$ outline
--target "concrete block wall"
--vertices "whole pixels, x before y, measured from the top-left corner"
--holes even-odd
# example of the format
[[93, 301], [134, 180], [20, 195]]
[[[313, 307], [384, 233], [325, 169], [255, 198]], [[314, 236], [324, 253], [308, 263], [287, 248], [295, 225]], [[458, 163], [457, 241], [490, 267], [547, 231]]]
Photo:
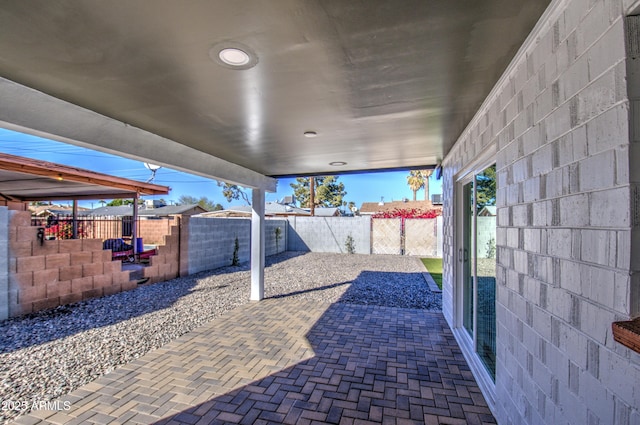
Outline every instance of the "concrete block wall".
[[[144, 277], [149, 279], [149, 283], [155, 283], [173, 279], [180, 276], [180, 262], [182, 258], [181, 250], [180, 225], [180, 220], [163, 220], [169, 223], [175, 224], [169, 228], [166, 234], [160, 238], [161, 243], [157, 244], [156, 250], [157, 254], [149, 258], [149, 264], [144, 270]], [[158, 226], [154, 226], [152, 230], [163, 230], [162, 223]]]
[[205, 218], [191, 217], [189, 221], [189, 243], [188, 247], [189, 257], [189, 274], [231, 265], [232, 261], [236, 237], [238, 238], [239, 246], [238, 256], [241, 262], [248, 261], [250, 253], [250, 230], [251, 220], [245, 219]]
[[[494, 412], [500, 424], [640, 424], [640, 355], [613, 341], [610, 323], [640, 314], [637, 273], [638, 261], [632, 257], [640, 240], [631, 236], [638, 224], [636, 167], [640, 156], [630, 138], [630, 106], [628, 97], [624, 18], [632, 2], [624, 0], [558, 0], [553, 2], [524, 47], [443, 162], [443, 194], [445, 199], [457, 200], [456, 178], [471, 169], [476, 158], [494, 159], [497, 167], [497, 362]], [[457, 327], [456, 247], [456, 202], [444, 202], [444, 276], [443, 311], [449, 323]]]
[[371, 218], [367, 216], [359, 217], [304, 217], [292, 216], [287, 218], [289, 223], [288, 242], [288, 249], [292, 251], [302, 251], [344, 253], [348, 252], [345, 245], [348, 237], [352, 236], [356, 254], [371, 254]]
[[112, 261], [111, 252], [102, 249], [102, 241], [98, 239], [58, 240], [46, 240], [41, 244], [37, 237], [38, 228], [31, 225], [30, 212], [9, 211], [7, 215], [7, 260], [6, 264], [8, 272], [8, 316], [13, 317], [84, 300], [127, 290], [136, 286], [135, 282], [129, 282], [129, 271], [121, 271], [121, 261]]
[[286, 220], [282, 219], [267, 219], [265, 222], [265, 246], [266, 256], [270, 256], [287, 250], [288, 230], [288, 224]]
[[[188, 221], [188, 264], [187, 269], [190, 274], [231, 265], [235, 244], [235, 238], [238, 237], [239, 247], [238, 256], [240, 262], [250, 261], [251, 220], [243, 218], [210, 218], [190, 217]], [[267, 256], [286, 251], [287, 247], [287, 235], [288, 231], [285, 220], [265, 220], [265, 248]], [[276, 228], [280, 228], [280, 238], [276, 244]]]
[[[0, 247], [0, 320], [45, 309], [135, 288], [137, 283], [129, 281], [129, 271], [122, 271], [121, 262], [111, 260], [111, 251], [102, 249], [101, 239], [47, 240], [41, 245], [37, 238], [37, 227], [31, 226], [30, 213], [12, 211], [0, 206], [0, 241], [7, 240]], [[192, 219], [185, 217], [177, 220], [152, 220], [159, 223], [141, 228], [143, 239], [146, 231], [166, 231], [157, 243], [157, 255], [150, 257], [148, 266], [142, 271], [151, 284], [201, 271], [213, 269], [231, 264], [236, 234], [240, 243], [239, 258], [241, 262], [248, 261], [250, 252], [250, 219]], [[286, 251], [288, 227], [287, 220], [265, 220], [266, 256]], [[173, 225], [165, 229], [166, 224]]]
[[[176, 219], [147, 219], [143, 218], [138, 220], [138, 236], [143, 238], [145, 244], [154, 244], [159, 245], [163, 243], [163, 237], [169, 234], [172, 226], [176, 225]], [[86, 237], [98, 239], [103, 239], [118, 238], [122, 237], [123, 227], [121, 218], [112, 218], [108, 217], [100, 218], [98, 217], [88, 222], [85, 227]]]
[[170, 234], [172, 227], [177, 225], [177, 219], [142, 219], [138, 221], [138, 235], [143, 238], [144, 244], [163, 245], [165, 236]]
[[1, 201], [0, 199], [0, 207], [6, 207], [10, 210], [21, 211], [27, 211], [28, 209], [28, 203], [24, 202], [11, 201], [2, 199]]

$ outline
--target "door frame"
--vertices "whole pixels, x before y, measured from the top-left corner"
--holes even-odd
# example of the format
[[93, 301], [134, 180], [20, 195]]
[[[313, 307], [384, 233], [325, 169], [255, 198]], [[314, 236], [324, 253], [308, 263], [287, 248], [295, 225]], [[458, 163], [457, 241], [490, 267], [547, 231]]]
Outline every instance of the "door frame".
[[[455, 257], [455, 265], [454, 269], [456, 270], [454, 284], [456, 291], [454, 322], [454, 326], [465, 331], [471, 347], [475, 350], [475, 338], [467, 333], [469, 331], [465, 326], [465, 310], [464, 287], [465, 281], [468, 276], [465, 275], [465, 263], [471, 260], [471, 255], [475, 248], [475, 239], [473, 236], [475, 229], [475, 223], [471, 220], [469, 234], [465, 231], [466, 222], [467, 218], [465, 210], [474, 207], [474, 205], [466, 205], [468, 193], [465, 192], [465, 187], [470, 183], [474, 191], [474, 179], [475, 173], [470, 173], [465, 176], [456, 182], [456, 206], [455, 210], [456, 218], [456, 243], [454, 251]], [[472, 332], [475, 336], [476, 326], [475, 314], [472, 319]], [[470, 238], [469, 252], [465, 254], [464, 250], [466, 245], [467, 238]], [[475, 313], [476, 305], [475, 287], [473, 293], [473, 310]], [[474, 264], [471, 262], [471, 276], [475, 276]]]
[[[463, 296], [464, 264], [460, 259], [460, 248], [464, 248], [464, 186], [472, 181], [475, 189], [475, 176], [490, 166], [496, 163], [495, 154], [492, 150], [482, 155], [454, 176], [454, 206], [453, 210], [454, 218], [454, 243], [453, 256], [454, 262], [453, 273], [453, 333], [470, 368], [485, 398], [490, 409], [495, 413], [496, 403], [496, 384], [476, 351], [477, 315], [477, 292], [476, 284], [474, 280], [473, 301], [473, 336], [470, 335], [464, 325], [464, 301]], [[475, 237], [473, 238], [472, 249], [477, 253]], [[496, 363], [496, 380], [498, 373], [498, 368]], [[475, 222], [471, 225], [475, 232]]]

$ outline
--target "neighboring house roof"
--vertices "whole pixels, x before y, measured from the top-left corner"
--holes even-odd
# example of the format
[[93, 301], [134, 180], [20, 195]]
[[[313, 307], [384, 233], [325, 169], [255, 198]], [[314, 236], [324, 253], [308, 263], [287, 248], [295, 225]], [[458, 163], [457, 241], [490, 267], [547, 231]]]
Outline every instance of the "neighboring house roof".
[[[265, 215], [270, 216], [300, 215], [309, 216], [310, 212], [303, 209], [288, 205], [281, 204], [277, 202], [265, 202]], [[199, 215], [205, 217], [246, 217], [251, 216], [252, 210], [252, 206], [243, 205], [239, 206], [232, 206], [224, 210], [207, 212]]]
[[190, 215], [203, 213], [208, 211], [197, 204], [190, 204], [188, 205], [173, 205], [155, 208], [147, 209], [142, 209], [138, 211], [139, 215], [150, 216], [158, 216], [181, 215], [188, 213]]
[[[235, 211], [226, 209], [228, 210], [219, 210], [206, 212], [199, 214], [193, 216], [195, 217], [218, 218], [246, 218], [251, 216], [251, 214], [243, 211]], [[266, 213], [265, 216], [269, 216]]]
[[432, 210], [441, 210], [443, 206], [437, 205], [434, 206], [432, 201], [395, 201], [380, 203], [382, 202], [366, 202], [362, 204], [359, 213], [363, 215], [371, 215], [379, 213], [390, 212], [395, 210], [414, 209], [426, 212]]
[[334, 207], [323, 207], [321, 208], [315, 208], [314, 211], [315, 216], [324, 217], [340, 216], [340, 211], [338, 208]]
[[[295, 215], [300, 216], [310, 216], [310, 210], [282, 204], [277, 202], [265, 202], [265, 216], [291, 216]], [[243, 206], [232, 206], [224, 210], [207, 212], [199, 215], [205, 217], [246, 217], [251, 216], [252, 209], [251, 206], [241, 205]], [[338, 216], [340, 212], [338, 208], [323, 208], [315, 208], [314, 212], [315, 216], [324, 217]]]
[[84, 211], [78, 215], [89, 216], [110, 216], [117, 217], [126, 216], [130, 216], [133, 214], [132, 205], [124, 205], [122, 206], [105, 206], [96, 208], [92, 210]]
[[[154, 217], [164, 217], [172, 215], [178, 215], [187, 213], [191, 213], [190, 215], [206, 212], [206, 210], [199, 205], [195, 204], [189, 205], [175, 205], [156, 208], [139, 208], [138, 213], [139, 216]], [[111, 216], [115, 217], [132, 216], [133, 212], [131, 205], [126, 205], [122, 206], [106, 206], [97, 208], [92, 210], [85, 211], [80, 215], [101, 216]]]
[[[34, 216], [44, 216], [51, 215], [64, 216], [73, 214], [73, 208], [64, 206], [56, 205], [41, 205], [37, 206], [29, 206], [29, 210], [31, 211]], [[78, 211], [86, 211], [88, 208], [78, 207]]]
[[495, 206], [485, 206], [478, 212], [478, 216], [496, 216], [497, 212], [497, 207]]

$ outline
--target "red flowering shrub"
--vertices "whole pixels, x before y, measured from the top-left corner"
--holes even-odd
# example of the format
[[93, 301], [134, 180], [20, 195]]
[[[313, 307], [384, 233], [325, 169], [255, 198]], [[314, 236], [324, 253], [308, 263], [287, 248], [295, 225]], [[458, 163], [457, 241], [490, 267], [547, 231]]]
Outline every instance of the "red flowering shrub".
[[[73, 225], [71, 221], [55, 221], [55, 224], [53, 224], [46, 226], [45, 234], [47, 239], [56, 239], [60, 240], [71, 239], [73, 238]], [[82, 226], [78, 226], [77, 235], [79, 239], [83, 238], [87, 236]]]
[[415, 218], [430, 219], [435, 218], [441, 215], [441, 211], [434, 209], [427, 211], [419, 210], [414, 208], [412, 209], [407, 208], [405, 209], [399, 209], [397, 208], [393, 210], [376, 214], [371, 217], [376, 218], [394, 218], [411, 219]]

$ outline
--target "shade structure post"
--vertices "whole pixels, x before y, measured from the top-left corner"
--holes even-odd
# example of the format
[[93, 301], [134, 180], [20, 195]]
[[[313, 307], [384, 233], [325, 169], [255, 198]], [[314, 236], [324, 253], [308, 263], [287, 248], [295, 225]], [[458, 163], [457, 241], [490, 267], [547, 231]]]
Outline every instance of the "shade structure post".
[[251, 286], [250, 301], [258, 301], [264, 299], [264, 276], [265, 254], [265, 191], [262, 189], [252, 189], [252, 209], [251, 232]]

